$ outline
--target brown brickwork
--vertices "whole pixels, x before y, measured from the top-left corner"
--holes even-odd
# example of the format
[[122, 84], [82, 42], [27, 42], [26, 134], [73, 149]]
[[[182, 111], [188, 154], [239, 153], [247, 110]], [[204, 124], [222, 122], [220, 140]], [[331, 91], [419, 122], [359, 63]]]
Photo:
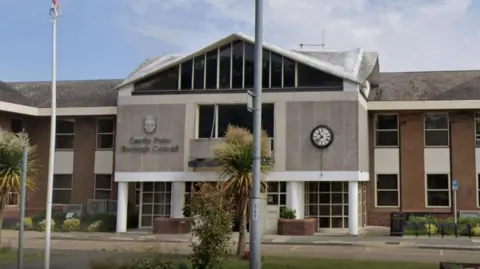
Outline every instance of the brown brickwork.
[[74, 169], [72, 187], [72, 204], [86, 204], [88, 199], [93, 199], [94, 187], [94, 170], [95, 160], [96, 138], [96, 117], [76, 117], [75, 120], [74, 163]]
[[313, 235], [317, 230], [318, 225], [316, 220], [312, 218], [306, 219], [278, 219], [278, 235]]

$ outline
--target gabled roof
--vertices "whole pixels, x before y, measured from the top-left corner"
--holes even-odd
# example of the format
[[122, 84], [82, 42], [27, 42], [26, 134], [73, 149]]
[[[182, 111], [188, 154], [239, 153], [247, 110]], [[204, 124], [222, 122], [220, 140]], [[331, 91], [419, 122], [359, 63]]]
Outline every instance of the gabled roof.
[[[358, 83], [363, 83], [370, 74], [377, 61], [377, 53], [366, 53], [361, 49], [355, 49], [337, 53], [338, 54], [328, 52], [320, 53], [287, 50], [264, 42], [262, 46], [266, 49], [329, 74]], [[236, 40], [242, 40], [249, 43], [254, 43], [255, 39], [242, 33], [234, 33], [193, 53], [182, 55], [166, 55], [152, 59], [149, 59], [143, 63], [129, 76], [118, 87], [134, 82], [153, 74], [164, 70], [170, 67], [181, 63], [186, 60], [202, 54]], [[365, 63], [367, 58], [370, 62]], [[324, 56], [330, 54], [329, 58]]]

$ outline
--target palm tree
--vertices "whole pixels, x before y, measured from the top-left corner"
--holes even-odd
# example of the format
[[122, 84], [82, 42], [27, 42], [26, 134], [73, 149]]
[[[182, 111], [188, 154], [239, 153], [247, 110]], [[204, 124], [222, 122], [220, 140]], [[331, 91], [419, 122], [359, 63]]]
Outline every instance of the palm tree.
[[[35, 153], [35, 146], [30, 146], [28, 136], [26, 133], [14, 133], [2, 130], [0, 130], [0, 227], [2, 227], [5, 208], [9, 201], [9, 193], [19, 193], [21, 188], [22, 170], [23, 154], [25, 145], [28, 145], [29, 156], [27, 170], [27, 190], [29, 193], [35, 190], [35, 180], [38, 173], [37, 161]], [[1, 228], [0, 230], [0, 242], [1, 240]]]
[[[246, 230], [248, 206], [251, 198], [251, 191], [253, 180], [252, 168], [253, 164], [253, 135], [248, 129], [235, 126], [228, 126], [225, 136], [224, 142], [215, 147], [214, 152], [215, 159], [219, 162], [221, 170], [221, 177], [224, 181], [227, 194], [231, 196], [234, 200], [236, 205], [236, 214], [239, 224], [239, 235], [237, 249], [237, 257], [244, 254], [246, 242]], [[262, 130], [261, 143], [261, 154], [262, 160], [266, 160], [270, 159], [270, 142], [266, 132]], [[262, 161], [261, 170], [262, 174], [267, 173], [272, 167], [271, 162], [267, 161]], [[262, 179], [261, 188], [263, 192], [266, 188], [266, 184]]]

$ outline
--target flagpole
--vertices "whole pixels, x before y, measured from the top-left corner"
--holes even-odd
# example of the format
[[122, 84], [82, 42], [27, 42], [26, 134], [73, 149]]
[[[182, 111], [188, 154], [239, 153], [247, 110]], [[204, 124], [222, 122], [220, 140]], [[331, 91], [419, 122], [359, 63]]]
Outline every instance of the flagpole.
[[45, 236], [44, 269], [50, 269], [51, 234], [52, 224], [52, 210], [53, 188], [54, 164], [55, 145], [56, 123], [56, 50], [57, 28], [57, 18], [59, 14], [58, 5], [56, 0], [52, 0], [52, 8], [50, 12], [52, 20], [52, 71], [51, 94], [51, 112], [50, 135], [49, 153], [48, 174], [46, 212], [45, 220], [46, 224], [45, 231]]

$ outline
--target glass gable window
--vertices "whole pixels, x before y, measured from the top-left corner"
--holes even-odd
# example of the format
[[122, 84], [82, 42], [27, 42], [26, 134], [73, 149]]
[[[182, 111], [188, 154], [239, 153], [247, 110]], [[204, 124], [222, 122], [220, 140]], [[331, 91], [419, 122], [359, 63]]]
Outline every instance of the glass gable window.
[[135, 91], [165, 91], [178, 90], [178, 85], [179, 67], [175, 66], [171, 68], [142, 80], [136, 83], [135, 84]]
[[[181, 90], [252, 89], [254, 85], [254, 69], [255, 45], [241, 40], [237, 40], [195, 56], [180, 63], [176, 66], [152, 75], [135, 83], [135, 92], [151, 92]], [[342, 87], [343, 79], [331, 75], [283, 56], [267, 49], [263, 49], [262, 64], [262, 88], [267, 89], [292, 88], [299, 87]]]

